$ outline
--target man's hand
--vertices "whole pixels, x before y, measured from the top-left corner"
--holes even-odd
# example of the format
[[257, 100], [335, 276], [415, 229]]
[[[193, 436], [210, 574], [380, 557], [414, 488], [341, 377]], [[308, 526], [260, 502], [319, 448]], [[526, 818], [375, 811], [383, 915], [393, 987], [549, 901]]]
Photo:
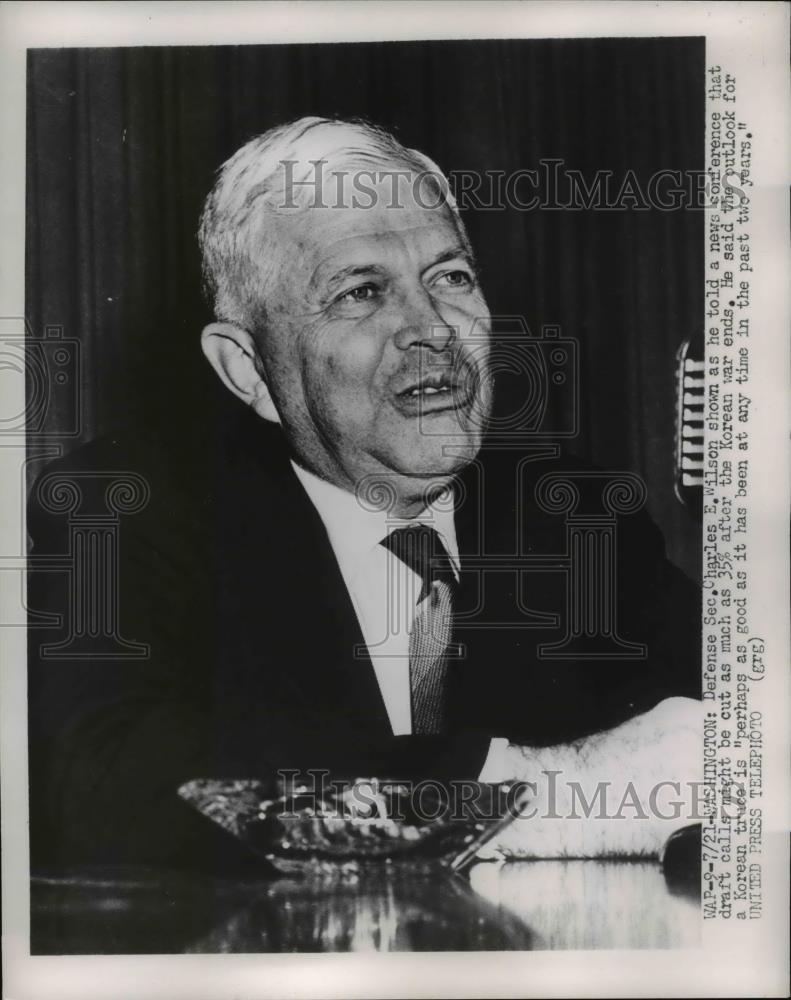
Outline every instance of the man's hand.
[[600, 857], [617, 855], [656, 856], [672, 831], [700, 819], [702, 766], [701, 703], [687, 698], [668, 698], [650, 711], [608, 731], [570, 744], [544, 748], [508, 746], [502, 761], [502, 773], [492, 780], [525, 781], [535, 788], [535, 797], [524, 813], [483, 849], [479, 857]]

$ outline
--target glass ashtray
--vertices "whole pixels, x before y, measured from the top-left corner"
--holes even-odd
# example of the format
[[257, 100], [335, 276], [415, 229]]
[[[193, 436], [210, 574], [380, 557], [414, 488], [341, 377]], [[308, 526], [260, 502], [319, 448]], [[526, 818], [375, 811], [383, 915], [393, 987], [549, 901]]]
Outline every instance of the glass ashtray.
[[502, 786], [466, 783], [462, 801], [457, 801], [446, 786], [427, 781], [418, 786], [372, 778], [358, 778], [353, 781], [326, 785], [319, 789], [296, 782], [280, 782], [273, 796], [273, 785], [253, 779], [223, 780], [196, 779], [180, 787], [178, 794], [200, 812], [241, 840], [248, 848], [284, 874], [380, 871], [407, 864], [412, 872], [450, 865], [504, 815], [505, 802], [499, 792]]

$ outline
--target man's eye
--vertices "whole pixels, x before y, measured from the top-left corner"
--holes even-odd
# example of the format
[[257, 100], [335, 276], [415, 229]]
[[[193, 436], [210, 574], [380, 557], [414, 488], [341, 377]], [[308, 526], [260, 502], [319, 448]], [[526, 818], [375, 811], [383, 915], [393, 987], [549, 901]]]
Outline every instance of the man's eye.
[[471, 275], [467, 271], [461, 270], [453, 270], [442, 274], [436, 279], [436, 283], [445, 285], [447, 287], [461, 287], [470, 286], [474, 283]]
[[369, 301], [375, 297], [377, 290], [372, 284], [365, 284], [353, 288], [342, 294], [336, 299], [337, 302], [358, 303]]

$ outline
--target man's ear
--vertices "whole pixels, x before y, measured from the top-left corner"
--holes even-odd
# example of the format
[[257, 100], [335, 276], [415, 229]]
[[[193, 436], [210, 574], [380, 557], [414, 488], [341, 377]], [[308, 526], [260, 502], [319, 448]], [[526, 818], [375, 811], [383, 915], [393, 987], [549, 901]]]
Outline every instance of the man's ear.
[[264, 419], [278, 423], [280, 419], [263, 376], [263, 367], [253, 336], [247, 331], [230, 323], [216, 322], [204, 327], [201, 338], [201, 346], [206, 357], [226, 387], [235, 395], [250, 406]]

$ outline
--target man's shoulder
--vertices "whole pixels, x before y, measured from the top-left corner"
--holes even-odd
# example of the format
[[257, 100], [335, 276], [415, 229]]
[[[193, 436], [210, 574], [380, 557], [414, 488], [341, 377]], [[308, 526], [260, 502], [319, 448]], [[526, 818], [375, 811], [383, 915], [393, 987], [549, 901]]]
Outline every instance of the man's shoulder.
[[191, 491], [187, 476], [179, 472], [179, 451], [169, 446], [166, 435], [158, 434], [151, 428], [137, 427], [120, 429], [100, 436], [81, 445], [49, 463], [41, 470], [32, 486], [28, 506], [29, 516], [90, 513], [101, 517], [103, 504], [109, 517], [117, 500], [123, 506], [142, 510], [153, 504], [173, 504], [179, 496], [189, 497]]
[[190, 426], [186, 421], [156, 424], [150, 421], [117, 428], [88, 441], [47, 464], [36, 478], [38, 482], [73, 477], [75, 482], [89, 483], [92, 477], [98, 479], [123, 475], [142, 477], [157, 487], [196, 498], [196, 491], [212, 491], [221, 478], [235, 470], [244, 470], [254, 467], [266, 470], [268, 475], [263, 478], [273, 480], [288, 466], [282, 433], [278, 427], [266, 424], [252, 413], [235, 411], [217, 424], [197, 423]]
[[53, 522], [63, 525], [71, 515], [124, 516], [125, 533], [183, 536], [187, 532], [210, 530], [215, 519], [227, 519], [249, 508], [265, 509], [269, 498], [282, 491], [282, 479], [290, 473], [278, 427], [268, 427], [252, 413], [253, 422], [244, 413], [220, 425], [199, 431], [175, 424], [158, 426], [145, 422], [99, 436], [44, 466], [32, 485], [28, 505], [28, 527], [33, 538], [53, 528]]
[[612, 480], [624, 474], [622, 470], [609, 470], [587, 458], [558, 444], [549, 441], [521, 446], [490, 444], [483, 447], [473, 464], [478, 470], [484, 484], [502, 487], [509, 481], [516, 485], [520, 482], [536, 483], [547, 476], [578, 476], [581, 482], [588, 478], [609, 476]]
[[467, 520], [477, 518], [492, 539], [503, 537], [508, 545], [514, 531], [533, 548], [549, 550], [564, 542], [568, 521], [583, 518], [604, 523], [617, 522], [621, 543], [639, 546], [642, 554], [664, 555], [664, 538], [648, 511], [646, 486], [638, 473], [625, 469], [607, 469], [578, 454], [550, 443], [538, 443], [519, 448], [486, 446], [464, 474], [461, 516]]

